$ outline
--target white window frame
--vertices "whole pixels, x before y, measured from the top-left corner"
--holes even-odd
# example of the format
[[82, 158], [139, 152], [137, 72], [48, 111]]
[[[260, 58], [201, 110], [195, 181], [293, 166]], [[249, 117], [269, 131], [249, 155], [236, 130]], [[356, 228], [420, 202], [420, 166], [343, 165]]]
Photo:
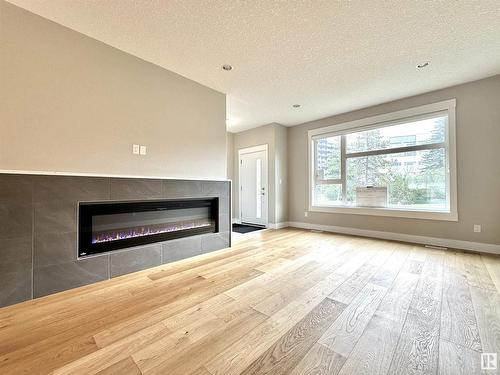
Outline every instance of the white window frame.
[[[450, 221], [458, 221], [457, 200], [456, 144], [456, 99], [451, 99], [434, 103], [353, 121], [311, 130], [308, 133], [309, 185], [309, 211], [319, 212], [383, 216]], [[446, 163], [448, 210], [430, 211], [421, 209], [395, 208], [374, 208], [356, 207], [344, 205], [332, 206], [323, 206], [313, 205], [313, 198], [315, 182], [315, 173], [314, 140], [320, 137], [344, 135], [356, 131], [360, 131], [407, 122], [413, 118], [418, 119], [435, 116], [439, 112], [446, 112], [448, 117], [447, 136], [445, 142], [438, 147], [445, 147]], [[345, 198], [345, 169], [345, 165], [341, 165], [341, 179], [332, 182], [342, 184], [343, 194]], [[429, 148], [418, 146], [402, 147], [406, 151], [416, 151], [422, 148]], [[341, 159], [345, 164], [345, 142], [342, 142]], [[381, 154], [387, 153], [388, 150], [382, 150]], [[398, 149], [391, 149], [391, 153]]]

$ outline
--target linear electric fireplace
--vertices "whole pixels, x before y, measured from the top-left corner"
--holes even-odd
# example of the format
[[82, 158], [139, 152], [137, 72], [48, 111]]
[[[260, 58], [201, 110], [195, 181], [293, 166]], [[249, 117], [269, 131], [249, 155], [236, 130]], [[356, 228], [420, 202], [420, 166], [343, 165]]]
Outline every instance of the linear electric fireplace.
[[113, 202], [79, 202], [79, 222], [78, 255], [82, 257], [120, 249], [206, 233], [213, 233], [218, 232], [218, 198], [195, 199]]

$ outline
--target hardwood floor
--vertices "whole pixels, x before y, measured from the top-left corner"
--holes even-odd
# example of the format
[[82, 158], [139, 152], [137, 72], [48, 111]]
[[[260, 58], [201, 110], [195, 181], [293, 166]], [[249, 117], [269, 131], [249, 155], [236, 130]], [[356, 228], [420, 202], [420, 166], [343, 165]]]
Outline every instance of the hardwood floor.
[[451, 251], [435, 250], [409, 244], [292, 229], [257, 232], [228, 249], [162, 266], [5, 308], [0, 309], [0, 374], [175, 374], [190, 375], [275, 374], [480, 374], [480, 352], [500, 352], [500, 257]]

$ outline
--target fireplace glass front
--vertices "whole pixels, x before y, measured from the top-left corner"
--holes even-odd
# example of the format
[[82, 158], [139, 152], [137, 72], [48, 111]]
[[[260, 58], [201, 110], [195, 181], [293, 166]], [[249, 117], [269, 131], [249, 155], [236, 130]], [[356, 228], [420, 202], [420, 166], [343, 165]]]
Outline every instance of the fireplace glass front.
[[218, 198], [195, 199], [113, 202], [79, 202], [79, 222], [78, 255], [82, 257], [124, 248], [206, 233], [213, 233], [218, 232]]

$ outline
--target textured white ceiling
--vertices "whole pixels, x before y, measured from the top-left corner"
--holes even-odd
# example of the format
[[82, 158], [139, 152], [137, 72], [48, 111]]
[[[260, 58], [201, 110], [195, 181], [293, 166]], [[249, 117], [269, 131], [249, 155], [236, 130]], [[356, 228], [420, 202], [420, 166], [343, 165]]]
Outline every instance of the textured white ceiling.
[[[406, 0], [388, 1], [366, 0], [361, 1], [253, 0], [70, 0], [8, 0], [13, 3], [49, 19], [227, 94], [228, 130], [239, 131], [273, 122], [277, 122], [288, 126], [500, 73], [500, 0], [426, 1]], [[416, 63], [429, 60], [432, 64], [424, 70], [416, 70]], [[235, 68], [228, 73], [220, 68], [226, 62]], [[302, 105], [300, 109], [291, 108], [296, 102]]]

